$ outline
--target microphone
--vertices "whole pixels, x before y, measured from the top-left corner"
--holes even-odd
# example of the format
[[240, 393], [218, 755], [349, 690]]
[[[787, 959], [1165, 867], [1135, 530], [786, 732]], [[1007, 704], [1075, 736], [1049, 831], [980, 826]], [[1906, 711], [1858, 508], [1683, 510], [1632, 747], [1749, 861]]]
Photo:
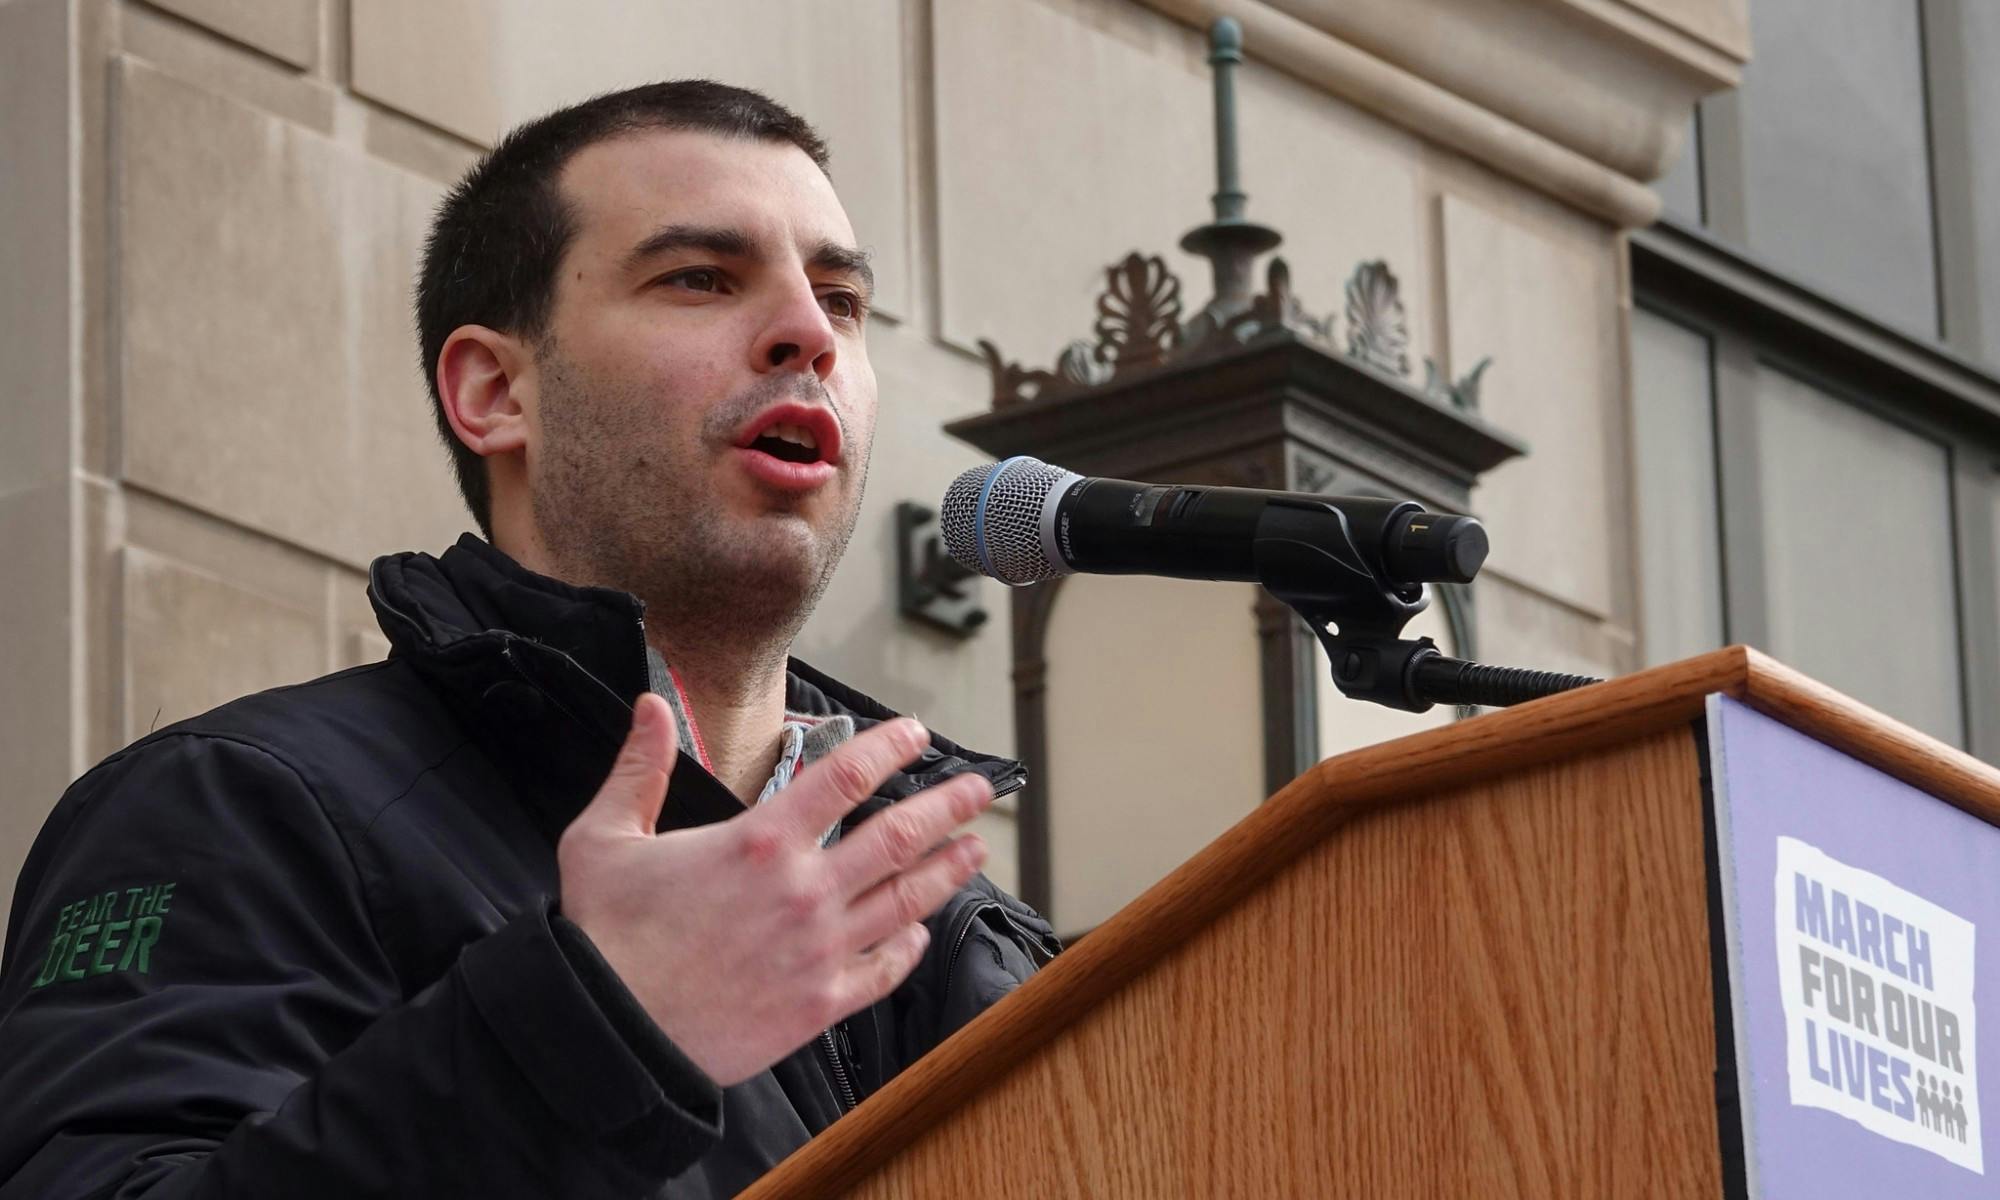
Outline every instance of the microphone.
[[1141, 574], [1187, 579], [1270, 582], [1259, 561], [1259, 544], [1311, 547], [1357, 563], [1390, 588], [1399, 589], [1431, 582], [1470, 583], [1487, 556], [1488, 541], [1482, 525], [1472, 517], [1428, 512], [1415, 502], [1365, 496], [1333, 496], [1242, 488], [1148, 483], [1082, 476], [1024, 455], [963, 472], [951, 485], [943, 501], [941, 523], [947, 551], [964, 567], [1016, 587], [1072, 573]]

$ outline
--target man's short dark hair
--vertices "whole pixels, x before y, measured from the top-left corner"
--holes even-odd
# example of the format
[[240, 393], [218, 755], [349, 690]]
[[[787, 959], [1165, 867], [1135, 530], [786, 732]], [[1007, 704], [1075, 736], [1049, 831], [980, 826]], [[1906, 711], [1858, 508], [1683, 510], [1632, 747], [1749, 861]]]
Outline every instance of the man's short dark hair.
[[439, 434], [452, 455], [460, 491], [484, 535], [492, 537], [490, 492], [483, 459], [453, 434], [438, 388], [437, 365], [446, 338], [461, 325], [477, 324], [528, 339], [539, 339], [546, 330], [559, 263], [576, 230], [576, 212], [558, 192], [558, 176], [569, 159], [585, 147], [624, 134], [651, 129], [694, 130], [743, 139], [789, 143], [804, 151], [823, 172], [829, 157], [824, 142], [805, 120], [758, 92], [704, 80], [682, 80], [650, 84], [604, 95], [555, 111], [514, 129], [454, 187], [439, 205], [425, 249], [414, 305], [424, 373], [433, 401]]

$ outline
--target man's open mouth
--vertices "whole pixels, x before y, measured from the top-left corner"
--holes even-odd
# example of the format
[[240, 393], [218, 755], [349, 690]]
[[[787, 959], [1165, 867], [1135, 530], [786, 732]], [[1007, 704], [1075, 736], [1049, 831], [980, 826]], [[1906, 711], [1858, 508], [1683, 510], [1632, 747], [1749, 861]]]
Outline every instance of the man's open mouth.
[[768, 429], [751, 443], [751, 448], [788, 462], [807, 463], [819, 461], [821, 457], [817, 440], [811, 431], [799, 425], [779, 424]]
[[738, 436], [735, 445], [742, 449], [757, 451], [783, 462], [802, 465], [820, 463], [836, 466], [841, 462], [841, 430], [832, 412], [824, 406], [787, 403], [766, 410], [751, 420]]

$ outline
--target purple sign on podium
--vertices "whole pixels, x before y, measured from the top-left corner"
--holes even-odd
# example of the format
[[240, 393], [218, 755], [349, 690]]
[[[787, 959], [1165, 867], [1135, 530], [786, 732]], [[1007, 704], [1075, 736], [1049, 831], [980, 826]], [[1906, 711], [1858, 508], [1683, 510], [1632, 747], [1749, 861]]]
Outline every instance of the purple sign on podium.
[[2000, 1032], [1980, 1020], [2000, 999], [2000, 829], [1723, 696], [1711, 696], [1707, 725], [1748, 1191], [1752, 1197], [1913, 1196], [1939, 1198], [2000, 1196], [2000, 1177], [1989, 1177], [1982, 1106], [2000, 1083]]

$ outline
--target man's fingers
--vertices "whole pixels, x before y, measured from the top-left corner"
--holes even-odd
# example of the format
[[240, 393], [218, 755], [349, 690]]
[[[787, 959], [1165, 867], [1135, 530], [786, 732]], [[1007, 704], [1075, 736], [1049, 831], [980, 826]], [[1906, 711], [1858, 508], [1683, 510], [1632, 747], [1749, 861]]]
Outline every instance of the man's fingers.
[[605, 828], [630, 829], [649, 834], [656, 832], [668, 781], [678, 754], [676, 726], [664, 697], [651, 692], [642, 694], [634, 705], [632, 727], [603, 785], [578, 819], [601, 823]]
[[898, 718], [860, 733], [802, 771], [792, 784], [752, 811], [757, 817], [780, 823], [794, 844], [814, 844], [829, 826], [870, 797], [879, 786], [900, 767], [917, 757], [929, 739], [922, 725], [910, 718]]
[[955, 894], [983, 864], [987, 856], [987, 845], [975, 834], [966, 834], [937, 849], [915, 866], [881, 882], [859, 897], [848, 910], [847, 944], [857, 950], [878, 943], [903, 926], [926, 919]]
[[930, 939], [929, 930], [920, 923], [913, 923], [897, 929], [860, 957], [848, 969], [846, 982], [852, 988], [843, 1007], [851, 1014], [886, 997], [908, 977], [921, 960]]
[[876, 813], [836, 843], [827, 854], [841, 896], [856, 896], [919, 861], [958, 827], [973, 819], [990, 804], [993, 794], [990, 784], [983, 778], [967, 772]]

